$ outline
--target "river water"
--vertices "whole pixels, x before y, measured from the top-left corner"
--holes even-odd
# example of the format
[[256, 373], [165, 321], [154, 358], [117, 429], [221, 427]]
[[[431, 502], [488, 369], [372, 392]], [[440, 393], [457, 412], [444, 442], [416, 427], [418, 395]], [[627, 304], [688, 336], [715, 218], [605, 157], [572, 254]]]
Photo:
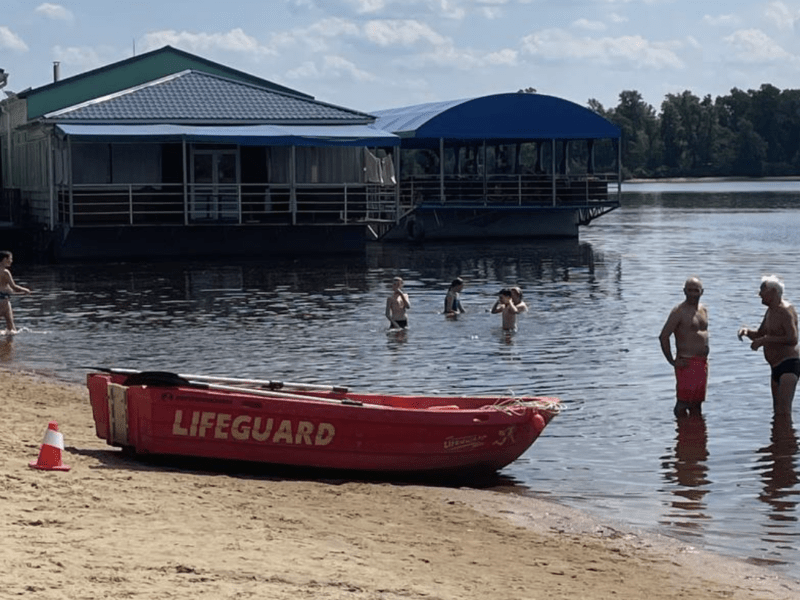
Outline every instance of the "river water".
[[[757, 326], [764, 312], [757, 295], [761, 275], [774, 272], [785, 278], [787, 299], [800, 301], [800, 181], [765, 184], [715, 182], [700, 184], [625, 184], [622, 207], [582, 229], [580, 241], [370, 246], [366, 258], [200, 263], [31, 265], [18, 255], [13, 270], [17, 282], [35, 289], [35, 295], [13, 298], [19, 335], [0, 338], [0, 362], [9, 368], [32, 369], [80, 383], [91, 365], [343, 384], [364, 391], [558, 395], [567, 408], [523, 457], [502, 471], [503, 488], [568, 504], [601, 517], [613, 517], [800, 578], [800, 496], [797, 431], [791, 421], [773, 422], [767, 363], [735, 336], [739, 325]], [[683, 299], [682, 285], [690, 274], [702, 277], [710, 319], [711, 343], [709, 391], [702, 418], [677, 421], [673, 415], [674, 378], [656, 339], [670, 309]], [[518, 331], [508, 335], [489, 311], [499, 289], [509, 284], [522, 286], [530, 311], [519, 318]], [[393, 276], [403, 276], [412, 303], [409, 331], [389, 333], [383, 311]], [[447, 321], [441, 313], [447, 283], [457, 275], [468, 282], [461, 297], [468, 313]]]

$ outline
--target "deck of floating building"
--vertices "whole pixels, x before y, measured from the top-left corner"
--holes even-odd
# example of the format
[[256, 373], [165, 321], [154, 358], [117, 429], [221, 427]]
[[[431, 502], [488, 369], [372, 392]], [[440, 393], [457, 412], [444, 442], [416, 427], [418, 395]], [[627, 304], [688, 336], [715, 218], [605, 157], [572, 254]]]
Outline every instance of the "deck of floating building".
[[375, 126], [402, 138], [398, 157], [397, 222], [385, 235], [385, 239], [435, 239], [562, 236], [577, 236], [579, 227], [618, 207], [621, 190], [620, 129], [589, 109], [563, 99], [539, 94], [510, 93], [376, 111]]

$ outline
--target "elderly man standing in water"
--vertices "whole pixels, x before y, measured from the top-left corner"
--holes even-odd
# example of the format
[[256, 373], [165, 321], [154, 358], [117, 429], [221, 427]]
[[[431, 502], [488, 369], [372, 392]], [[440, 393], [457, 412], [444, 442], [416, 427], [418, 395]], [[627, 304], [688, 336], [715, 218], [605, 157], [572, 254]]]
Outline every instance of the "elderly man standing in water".
[[[659, 336], [662, 351], [667, 360], [675, 369], [677, 398], [674, 410], [675, 415], [679, 417], [690, 413], [701, 414], [701, 407], [706, 395], [708, 372], [709, 337], [707, 308], [699, 302], [704, 290], [701, 280], [696, 277], [691, 277], [686, 280], [684, 287], [685, 300], [673, 308]], [[674, 334], [676, 351], [673, 358], [670, 338]]]
[[764, 357], [771, 367], [771, 386], [774, 414], [779, 415], [790, 415], [795, 391], [800, 375], [800, 354], [798, 350], [798, 317], [795, 308], [783, 298], [784, 283], [775, 275], [769, 275], [762, 278], [759, 295], [767, 309], [759, 329], [740, 328], [738, 338], [747, 337], [752, 340], [751, 349], [756, 350], [763, 347]]

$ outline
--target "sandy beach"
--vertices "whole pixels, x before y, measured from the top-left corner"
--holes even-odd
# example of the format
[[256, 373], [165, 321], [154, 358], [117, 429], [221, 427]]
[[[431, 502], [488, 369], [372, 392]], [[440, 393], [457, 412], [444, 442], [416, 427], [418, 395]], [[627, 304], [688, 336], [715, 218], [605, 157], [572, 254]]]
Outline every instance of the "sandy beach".
[[[563, 506], [517, 495], [463, 488], [309, 479], [255, 470], [189, 467], [175, 462], [133, 460], [96, 438], [86, 388], [31, 374], [0, 371], [0, 498], [3, 508], [0, 518], [0, 598], [66, 599], [123, 598], [162, 599], [231, 598], [388, 600], [497, 598], [508, 599], [788, 599], [800, 597], [800, 584], [748, 563], [708, 554], [679, 541], [629, 529], [620, 523], [601, 523]], [[64, 463], [71, 466], [70, 472], [37, 471], [27, 465], [36, 460], [47, 423], [56, 420], [65, 440]]]

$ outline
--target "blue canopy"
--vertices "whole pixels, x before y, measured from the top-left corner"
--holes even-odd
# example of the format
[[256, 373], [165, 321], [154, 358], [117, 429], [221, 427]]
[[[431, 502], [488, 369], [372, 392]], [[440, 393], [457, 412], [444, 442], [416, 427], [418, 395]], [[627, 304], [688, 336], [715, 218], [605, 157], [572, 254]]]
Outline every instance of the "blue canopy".
[[392, 133], [378, 129], [371, 125], [278, 125], [204, 126], [164, 124], [135, 125], [107, 124], [76, 124], [58, 123], [57, 128], [60, 134], [79, 140], [98, 141], [140, 141], [184, 141], [210, 143], [227, 143], [244, 145], [301, 146], [374, 146], [387, 147], [400, 145], [400, 139]]
[[507, 93], [469, 99], [432, 103], [370, 112], [378, 118], [374, 126], [405, 138], [423, 139], [496, 140], [520, 141], [548, 139], [620, 139], [621, 129], [591, 110], [570, 101], [547, 95], [526, 93]]

